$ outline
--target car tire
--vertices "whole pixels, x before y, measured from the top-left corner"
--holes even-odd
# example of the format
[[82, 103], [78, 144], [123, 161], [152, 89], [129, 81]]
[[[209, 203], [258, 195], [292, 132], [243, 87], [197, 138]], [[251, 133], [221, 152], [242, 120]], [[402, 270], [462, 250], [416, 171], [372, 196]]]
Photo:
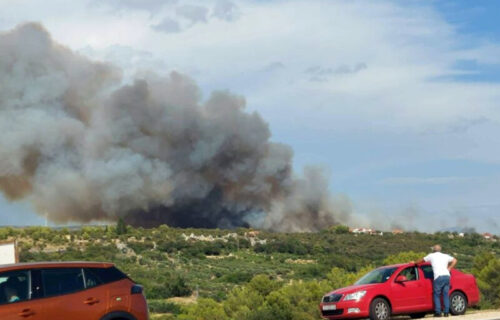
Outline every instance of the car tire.
[[370, 319], [373, 320], [386, 320], [390, 319], [391, 313], [391, 309], [389, 304], [386, 299], [380, 298], [376, 298], [371, 302], [370, 307]]
[[417, 319], [424, 318], [426, 316], [426, 312], [421, 312], [423, 313], [416, 313], [410, 314], [410, 317], [413, 319]]
[[467, 307], [467, 300], [464, 294], [456, 291], [451, 294], [450, 299], [450, 313], [453, 315], [461, 315], [465, 314]]
[[116, 311], [108, 314], [101, 318], [100, 320], [136, 320], [136, 318], [132, 315], [126, 312]]

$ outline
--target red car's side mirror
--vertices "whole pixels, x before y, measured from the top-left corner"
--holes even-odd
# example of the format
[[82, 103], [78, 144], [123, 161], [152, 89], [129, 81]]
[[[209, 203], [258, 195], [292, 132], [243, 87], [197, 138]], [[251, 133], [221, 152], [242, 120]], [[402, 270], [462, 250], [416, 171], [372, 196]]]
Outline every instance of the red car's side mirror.
[[403, 275], [399, 275], [396, 279], [395, 281], [399, 283], [403, 282], [408, 281], [407, 277]]

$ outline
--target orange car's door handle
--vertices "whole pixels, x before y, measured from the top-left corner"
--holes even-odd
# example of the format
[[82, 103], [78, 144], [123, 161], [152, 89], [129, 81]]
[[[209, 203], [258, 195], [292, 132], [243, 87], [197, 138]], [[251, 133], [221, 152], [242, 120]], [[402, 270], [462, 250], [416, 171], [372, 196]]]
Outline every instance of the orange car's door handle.
[[99, 301], [99, 300], [92, 297], [87, 299], [83, 302], [88, 305], [92, 305], [98, 303]]
[[27, 317], [31, 316], [35, 314], [31, 309], [24, 309], [19, 313], [17, 314], [22, 317]]

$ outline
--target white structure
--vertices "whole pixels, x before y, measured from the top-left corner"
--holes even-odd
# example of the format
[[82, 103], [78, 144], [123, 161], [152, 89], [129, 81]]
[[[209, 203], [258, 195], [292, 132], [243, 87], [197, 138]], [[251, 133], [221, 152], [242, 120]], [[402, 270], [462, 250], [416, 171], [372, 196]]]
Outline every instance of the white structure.
[[9, 264], [18, 263], [18, 254], [17, 249], [16, 242], [10, 241], [12, 242], [0, 242], [0, 265], [5, 264]]
[[356, 229], [352, 229], [351, 232], [357, 234], [374, 234], [377, 232], [371, 228], [354, 228]]
[[483, 233], [483, 238], [487, 240], [493, 239], [491, 238], [493, 237], [492, 234], [488, 233]]

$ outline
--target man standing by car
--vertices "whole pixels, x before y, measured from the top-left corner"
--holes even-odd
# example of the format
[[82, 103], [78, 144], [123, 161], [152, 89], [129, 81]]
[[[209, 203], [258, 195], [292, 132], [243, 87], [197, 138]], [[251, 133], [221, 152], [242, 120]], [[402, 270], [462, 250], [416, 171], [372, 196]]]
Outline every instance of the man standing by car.
[[447, 254], [441, 253], [441, 245], [434, 245], [432, 248], [433, 252], [415, 263], [431, 262], [431, 264], [434, 276], [433, 287], [433, 296], [435, 307], [434, 317], [441, 317], [441, 295], [443, 299], [444, 311], [444, 315], [446, 318], [449, 314], [450, 303], [449, 296], [451, 269], [454, 268], [457, 263], [457, 259]]

